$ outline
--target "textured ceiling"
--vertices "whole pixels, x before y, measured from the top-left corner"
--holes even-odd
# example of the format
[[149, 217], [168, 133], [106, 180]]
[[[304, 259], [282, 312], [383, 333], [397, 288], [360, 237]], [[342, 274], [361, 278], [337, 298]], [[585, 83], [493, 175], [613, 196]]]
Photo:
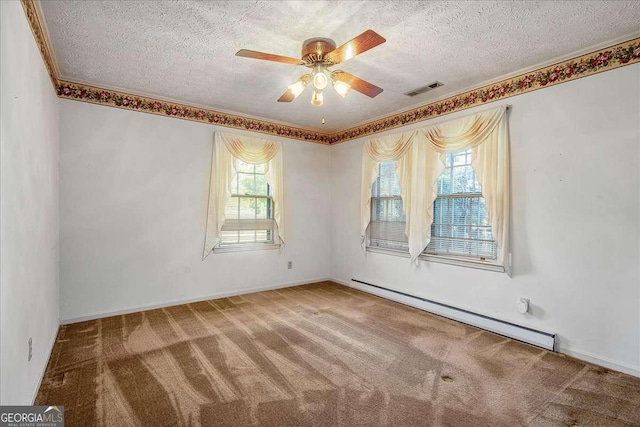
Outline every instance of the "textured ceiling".
[[[505, 75], [628, 35], [637, 35], [640, 18], [640, 2], [634, 1], [479, 1], [435, 2], [393, 1], [227, 1], [223, 2], [153, 1], [43, 1], [42, 8], [62, 79], [241, 114], [326, 132], [331, 132], [457, 93]], [[307, 70], [303, 67], [236, 57], [235, 52], [242, 48], [300, 58], [301, 41], [314, 37], [330, 37], [339, 45], [368, 29], [373, 29], [385, 38], [387, 42], [334, 68], [349, 72], [383, 88], [384, 92], [372, 100], [354, 91], [344, 100], [330, 88], [326, 89], [324, 107], [310, 105], [310, 87], [293, 103], [275, 102], [285, 89]], [[446, 85], [412, 99], [403, 93], [437, 80]]]

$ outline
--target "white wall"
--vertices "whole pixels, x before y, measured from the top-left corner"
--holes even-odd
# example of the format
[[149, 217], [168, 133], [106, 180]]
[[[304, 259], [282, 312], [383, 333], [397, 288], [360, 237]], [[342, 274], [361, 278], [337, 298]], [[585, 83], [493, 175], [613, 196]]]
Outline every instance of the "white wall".
[[[227, 293], [240, 293], [252, 289], [328, 278], [330, 271], [330, 147], [283, 138], [286, 230], [287, 242], [281, 255], [277, 250], [213, 254], [202, 260], [213, 137], [214, 130], [230, 131], [210, 125], [60, 99], [60, 162], [61, 319], [65, 321], [126, 310], [204, 298]], [[287, 260], [293, 261], [293, 270], [287, 270]]]
[[[512, 227], [513, 279], [504, 274], [422, 261], [419, 268], [411, 267], [408, 259], [379, 253], [363, 254], [359, 244], [359, 198], [363, 139], [332, 146], [332, 277], [345, 283], [354, 278], [542, 330], [558, 333], [562, 351], [640, 376], [640, 63], [582, 79], [511, 98], [504, 102], [513, 105], [510, 120], [512, 159]], [[533, 306], [531, 315], [519, 315], [514, 307], [518, 297], [529, 297]], [[472, 113], [468, 110], [412, 126], [418, 127]], [[493, 108], [489, 104], [474, 110]]]
[[[362, 139], [329, 147], [284, 139], [287, 241], [283, 254], [273, 251], [213, 254], [201, 262], [212, 140], [214, 126], [60, 99], [61, 318], [66, 321], [129, 310], [330, 277], [345, 282], [355, 278], [538, 329], [558, 333], [560, 350], [624, 371], [640, 375], [640, 127], [640, 65], [632, 65], [506, 100], [514, 106], [511, 113], [513, 212], [512, 246], [514, 278], [498, 273], [424, 262], [416, 269], [404, 258], [374, 253], [364, 256], [359, 245], [359, 204]], [[533, 313], [523, 316], [515, 312], [515, 302], [520, 296], [531, 299]], [[447, 120], [474, 112], [469, 110], [432, 121]], [[285, 269], [288, 259], [294, 262], [293, 270]]]
[[[16, 2], [0, 2], [1, 30], [1, 75], [0, 215], [0, 404], [32, 404], [58, 328], [58, 242], [58, 101], [20, 3]], [[33, 359], [28, 361], [28, 338], [33, 338]]]

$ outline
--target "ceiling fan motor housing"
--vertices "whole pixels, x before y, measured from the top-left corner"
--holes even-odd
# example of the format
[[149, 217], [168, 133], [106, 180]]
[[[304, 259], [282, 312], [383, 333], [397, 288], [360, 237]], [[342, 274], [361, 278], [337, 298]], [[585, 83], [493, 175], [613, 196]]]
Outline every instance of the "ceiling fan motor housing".
[[336, 45], [333, 40], [326, 38], [313, 38], [304, 41], [301, 54], [303, 60], [307, 66], [312, 66], [318, 62], [323, 62], [324, 56], [336, 49]]

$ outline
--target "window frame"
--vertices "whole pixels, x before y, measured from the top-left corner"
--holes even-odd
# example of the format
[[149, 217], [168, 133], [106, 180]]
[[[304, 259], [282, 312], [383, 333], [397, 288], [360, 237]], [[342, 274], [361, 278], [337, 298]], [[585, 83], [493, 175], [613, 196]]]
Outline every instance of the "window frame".
[[[472, 150], [468, 149], [458, 152], [445, 154], [445, 167], [438, 179], [437, 195], [433, 205], [433, 217], [431, 241], [429, 245], [424, 251], [425, 255], [453, 257], [496, 264], [498, 259], [497, 243], [492, 236], [492, 240], [455, 237], [453, 232], [459, 227], [463, 228], [471, 234], [473, 228], [487, 229], [492, 233], [491, 226], [488, 221], [488, 214], [479, 182], [471, 164]], [[466, 212], [473, 216], [472, 204], [475, 198], [479, 204], [477, 209], [484, 204], [485, 215], [484, 220], [476, 224], [466, 221], [462, 224], [454, 222], [452, 212], [457, 211], [452, 205], [456, 199], [468, 200], [470, 206], [466, 208]], [[484, 243], [492, 245], [492, 250], [484, 253], [439, 252], [429, 246], [436, 245], [436, 239], [450, 240], [447, 249], [455, 248], [455, 242], [459, 243], [471, 241], [478, 245], [475, 252], [480, 252], [480, 245]], [[452, 222], [437, 222], [438, 214], [436, 207], [442, 203], [446, 203], [446, 216]], [[444, 237], [433, 234], [434, 229], [439, 226], [449, 229], [449, 237]], [[463, 175], [468, 180], [460, 186], [460, 182], [456, 182], [456, 171], [462, 169]], [[448, 178], [448, 185], [440, 185], [441, 178]], [[470, 184], [468, 172], [471, 171], [473, 178]], [[464, 160], [459, 163], [459, 159]]]
[[[401, 251], [408, 250], [408, 245], [406, 249], [398, 247], [371, 245], [372, 240], [371, 233], [373, 228], [373, 224], [382, 223], [394, 223], [403, 224], [403, 231], [406, 227], [406, 217], [402, 211], [402, 216], [405, 221], [381, 221], [377, 219], [377, 215], [374, 214], [374, 210], [377, 205], [376, 201], [386, 201], [386, 216], [389, 217], [389, 205], [398, 201], [402, 204], [402, 198], [400, 194], [380, 195], [382, 191], [379, 179], [385, 176], [382, 172], [383, 163], [393, 163], [392, 174], [398, 182], [393, 184], [389, 181], [389, 192], [396, 192], [391, 190], [396, 184], [399, 191], [399, 180], [395, 171], [395, 161], [389, 161], [387, 162], [379, 162], [377, 167], [378, 169], [378, 177], [371, 186], [370, 209], [371, 213], [370, 220], [370, 224], [367, 233], [368, 233], [367, 238], [368, 246], [377, 248]], [[397, 242], [396, 246], [400, 246], [403, 242], [396, 240], [393, 242]], [[372, 195], [375, 191], [378, 195], [376, 196]], [[384, 239], [375, 239], [379, 241]], [[386, 241], [393, 241], [388, 239]]]
[[[419, 256], [418, 259], [425, 261], [445, 264], [465, 267], [497, 272], [505, 272], [505, 266], [499, 264], [497, 257], [491, 258], [475, 255], [460, 255], [448, 253], [435, 253], [427, 252], [427, 247]], [[370, 224], [367, 230], [367, 243], [366, 248], [367, 252], [371, 252], [403, 257], [410, 258], [409, 250], [375, 245], [371, 245], [371, 225], [374, 221], [373, 208], [374, 210], [374, 199], [393, 199], [397, 197], [373, 196], [373, 193], [370, 200], [371, 217]], [[454, 193], [437, 196], [436, 201], [438, 198], [475, 197], [479, 196], [483, 197], [481, 192], [473, 193]], [[372, 192], [376, 182], [372, 183]], [[435, 210], [435, 199], [433, 207]], [[446, 168], [442, 171], [445, 173]]]
[[[239, 252], [246, 251], [265, 250], [280, 249], [281, 245], [278, 230], [278, 226], [273, 216], [274, 212], [274, 202], [270, 186], [267, 182], [267, 194], [239, 193], [239, 182], [237, 182], [233, 192], [226, 201], [225, 205], [229, 203], [233, 198], [238, 198], [238, 209], [243, 198], [250, 199], [267, 199], [267, 217], [262, 220], [273, 222], [272, 223], [273, 228], [266, 231], [271, 234], [271, 239], [263, 242], [258, 241], [238, 242], [223, 244], [222, 238], [213, 249], [213, 253]], [[240, 174], [256, 176], [262, 174], [256, 173], [255, 167], [263, 164], [253, 165], [243, 162], [246, 165], [253, 166], [253, 172], [242, 171], [240, 167], [241, 160], [235, 159], [234, 174], [232, 180], [239, 179]], [[225, 225], [228, 220], [240, 222], [244, 220], [250, 220], [259, 221], [263, 219], [259, 218], [250, 219], [246, 218], [237, 218], [230, 219], [225, 217]], [[235, 231], [239, 233], [244, 230], [240, 228], [236, 230], [224, 230], [224, 224], [221, 232], [228, 231]], [[244, 231], [255, 231], [253, 232], [265, 231], [261, 229], [249, 229]]]

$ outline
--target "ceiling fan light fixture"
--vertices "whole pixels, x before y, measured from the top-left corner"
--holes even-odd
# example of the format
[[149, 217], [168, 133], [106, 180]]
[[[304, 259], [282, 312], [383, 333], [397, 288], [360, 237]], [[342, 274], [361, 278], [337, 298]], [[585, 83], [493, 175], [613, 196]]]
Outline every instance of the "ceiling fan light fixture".
[[327, 86], [328, 82], [328, 78], [324, 71], [324, 67], [320, 65], [314, 66], [313, 77], [313, 83], [314, 87], [318, 90], [322, 90]]
[[311, 104], [314, 106], [315, 106], [319, 107], [323, 105], [323, 95], [321, 91], [315, 90], [311, 100]]
[[352, 43], [349, 43], [346, 47], [344, 55], [344, 61], [345, 61], [354, 57], [355, 56], [354, 51], [354, 47]]
[[351, 89], [351, 85], [347, 84], [347, 83], [342, 81], [334, 80], [333, 85], [335, 90], [338, 94], [344, 98], [350, 93]]
[[298, 80], [293, 84], [289, 86], [288, 87], [294, 97], [294, 99], [298, 97], [304, 90], [306, 88], [307, 82], [302, 80]]

